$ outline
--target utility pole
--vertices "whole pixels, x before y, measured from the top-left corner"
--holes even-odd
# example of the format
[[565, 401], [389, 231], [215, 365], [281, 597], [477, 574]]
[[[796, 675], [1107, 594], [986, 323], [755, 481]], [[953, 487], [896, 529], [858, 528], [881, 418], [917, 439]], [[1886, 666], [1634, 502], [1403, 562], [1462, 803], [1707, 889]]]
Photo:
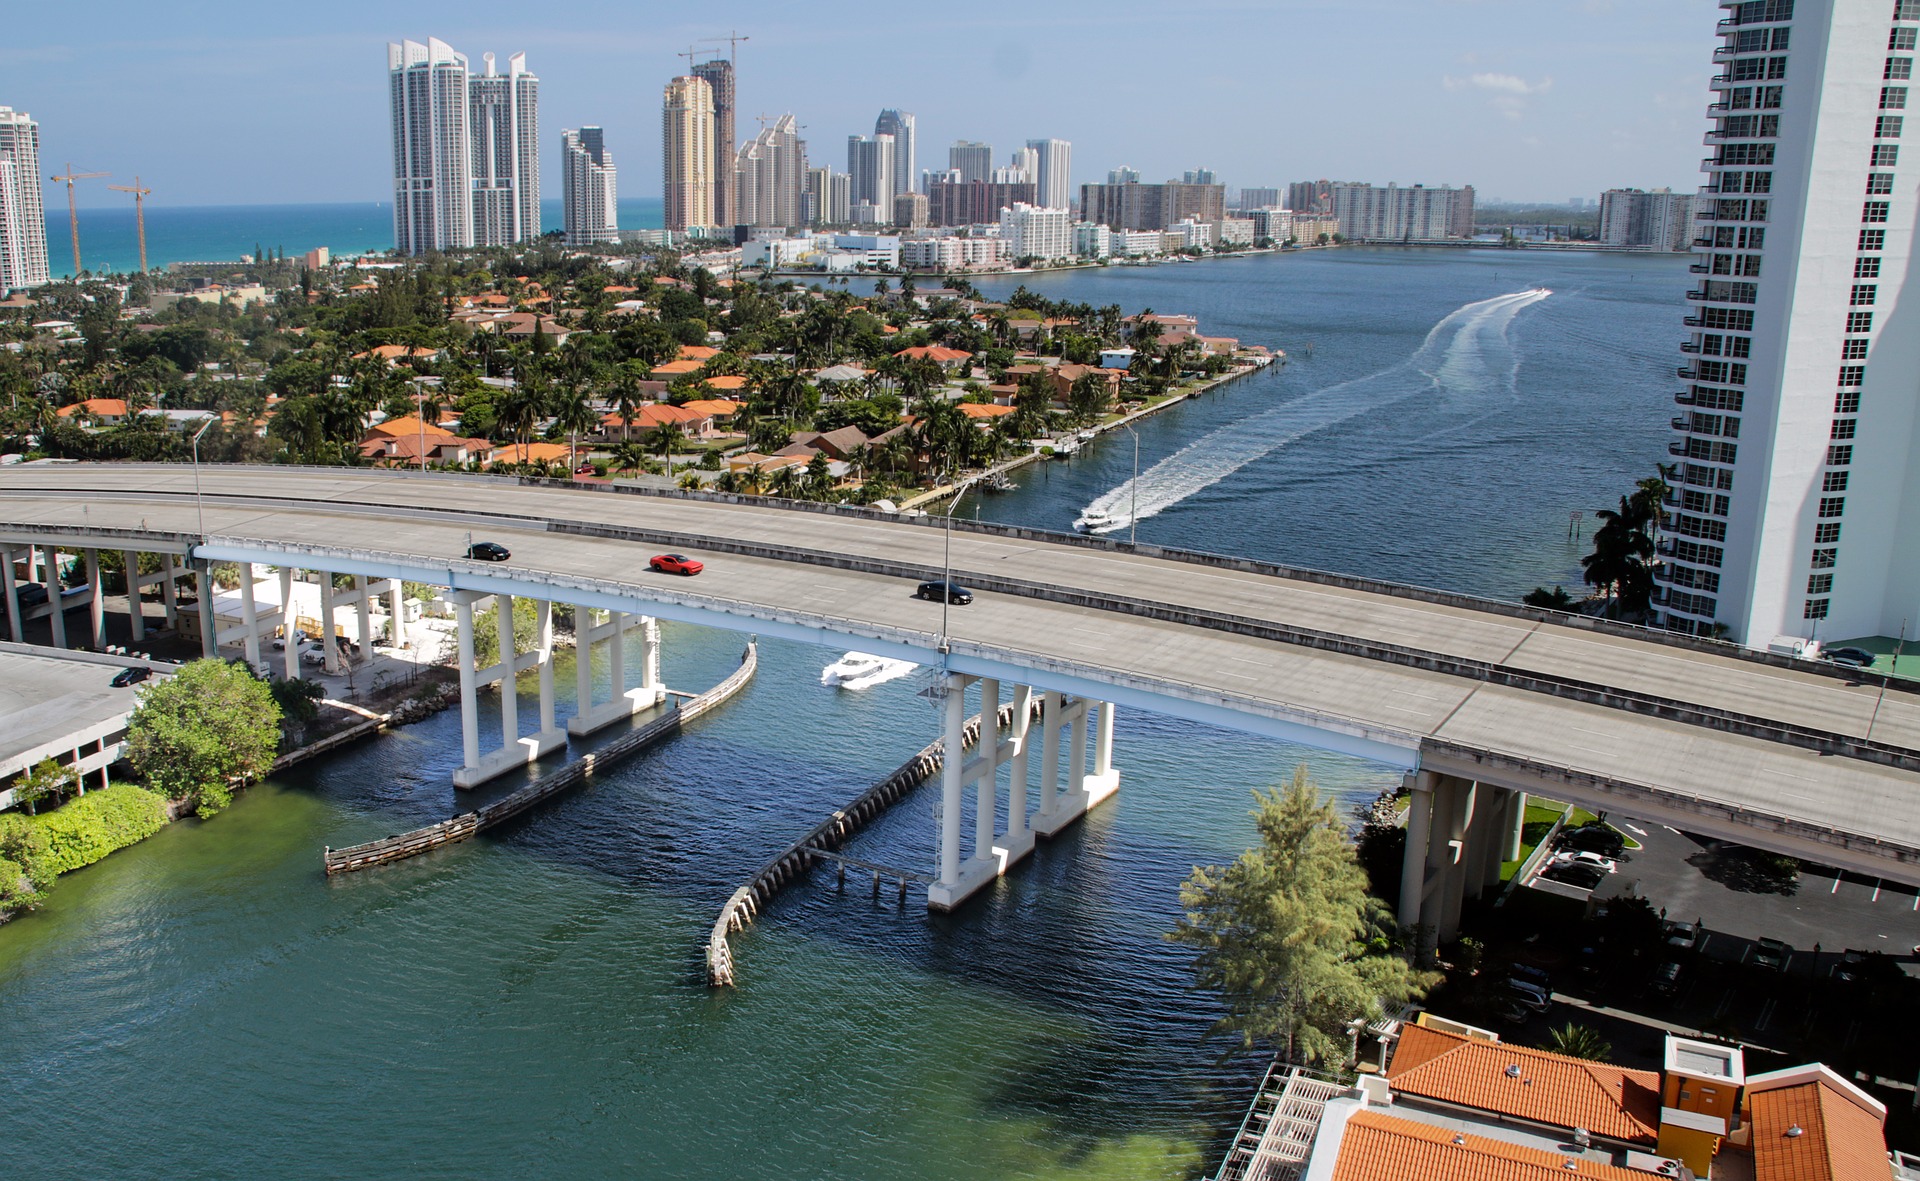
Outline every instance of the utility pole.
[[74, 185], [77, 180], [106, 177], [112, 174], [105, 172], [76, 173], [72, 165], [68, 162], [65, 175], [57, 175], [50, 178], [53, 182], [62, 182], [66, 184], [69, 203], [71, 241], [73, 258], [74, 276], [77, 281], [82, 269], [77, 220], [77, 210]]
[[108, 185], [109, 190], [133, 193], [136, 204], [136, 216], [140, 269], [143, 274], [148, 270], [146, 243], [144, 227], [144, 196], [150, 194], [152, 190], [141, 187], [140, 178], [136, 175], [133, 186]]

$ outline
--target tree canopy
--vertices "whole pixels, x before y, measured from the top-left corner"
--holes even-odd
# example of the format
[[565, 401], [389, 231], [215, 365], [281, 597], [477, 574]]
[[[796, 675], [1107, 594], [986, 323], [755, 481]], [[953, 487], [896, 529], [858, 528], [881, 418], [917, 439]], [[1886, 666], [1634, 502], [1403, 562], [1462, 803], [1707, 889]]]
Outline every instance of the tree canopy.
[[127, 750], [129, 760], [150, 788], [170, 799], [192, 799], [200, 816], [210, 816], [231, 802], [233, 783], [258, 777], [270, 767], [277, 748], [281, 713], [270, 686], [242, 663], [207, 659], [183, 665], [175, 675], [149, 686], [129, 720]]

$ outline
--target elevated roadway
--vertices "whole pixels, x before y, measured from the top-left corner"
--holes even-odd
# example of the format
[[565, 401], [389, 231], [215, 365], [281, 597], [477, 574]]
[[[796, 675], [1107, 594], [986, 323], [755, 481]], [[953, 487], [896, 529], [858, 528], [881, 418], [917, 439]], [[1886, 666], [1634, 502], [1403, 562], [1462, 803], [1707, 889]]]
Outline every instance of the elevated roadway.
[[[0, 543], [188, 552], [202, 559], [280, 563], [580, 603], [934, 662], [945, 638], [948, 668], [1248, 730], [1415, 769], [1609, 809], [1894, 880], [1920, 884], [1920, 697], [1823, 666], [1449, 594], [1081, 538], [956, 523], [950, 537], [953, 576], [980, 592], [973, 606], [951, 608], [944, 638], [941, 605], [911, 598], [914, 581], [941, 574], [949, 534], [941, 522], [711, 497], [627, 494], [498, 479], [349, 469], [202, 467], [198, 500], [192, 470], [178, 466], [38, 465], [0, 469]], [[649, 574], [645, 558], [671, 547], [708, 563], [695, 580]], [[464, 561], [467, 537], [503, 542], [514, 556], [500, 565]]]

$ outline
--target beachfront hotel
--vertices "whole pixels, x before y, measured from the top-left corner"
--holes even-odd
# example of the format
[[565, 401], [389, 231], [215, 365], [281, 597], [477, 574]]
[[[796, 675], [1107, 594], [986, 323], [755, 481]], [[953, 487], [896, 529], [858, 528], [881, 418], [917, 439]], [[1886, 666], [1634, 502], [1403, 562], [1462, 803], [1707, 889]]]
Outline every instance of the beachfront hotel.
[[1911, 260], [1915, 215], [1913, 147], [1903, 143], [1920, 17], [1920, 0], [1723, 0], [1701, 200], [1685, 344], [1670, 460], [1678, 467], [1655, 599], [1670, 627], [1765, 646], [1784, 636], [1834, 641], [1911, 633], [1920, 622], [1920, 449], [1915, 440], [1920, 308], [1900, 297]]
[[38, 124], [25, 112], [0, 105], [0, 298], [12, 291], [48, 283], [50, 275], [40, 177]]

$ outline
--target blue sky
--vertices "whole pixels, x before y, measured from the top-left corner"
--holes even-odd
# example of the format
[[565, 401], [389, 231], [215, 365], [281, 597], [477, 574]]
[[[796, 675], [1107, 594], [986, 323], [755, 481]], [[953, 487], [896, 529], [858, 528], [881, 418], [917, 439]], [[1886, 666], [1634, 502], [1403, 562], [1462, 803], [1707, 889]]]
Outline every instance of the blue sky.
[[[675, 5], [608, 0], [526, 5], [354, 0], [309, 4], [76, 0], [14, 6], [0, 50], [0, 101], [41, 121], [45, 174], [64, 164], [144, 178], [157, 205], [386, 200], [388, 168], [385, 42], [438, 35], [473, 60], [525, 50], [542, 83], [543, 181], [558, 196], [558, 132], [587, 122], [605, 126], [625, 197], [659, 192], [659, 92], [690, 43], [735, 29], [752, 38], [739, 46], [741, 136], [756, 129], [752, 114], [796, 112], [814, 162], [845, 168], [845, 136], [869, 132], [882, 106], [917, 113], [921, 166], [944, 165], [946, 145], [958, 137], [992, 142], [999, 163], [1030, 136], [1071, 139], [1076, 184], [1129, 164], [1150, 181], [1208, 166], [1231, 188], [1317, 178], [1476, 185], [1484, 198], [1561, 200], [1615, 186], [1696, 186], [1717, 6], [1710, 0], [1193, 0], [1165, 3], [976, 0], [965, 4], [776, 2]], [[101, 181], [82, 182], [83, 204], [113, 204]]]

